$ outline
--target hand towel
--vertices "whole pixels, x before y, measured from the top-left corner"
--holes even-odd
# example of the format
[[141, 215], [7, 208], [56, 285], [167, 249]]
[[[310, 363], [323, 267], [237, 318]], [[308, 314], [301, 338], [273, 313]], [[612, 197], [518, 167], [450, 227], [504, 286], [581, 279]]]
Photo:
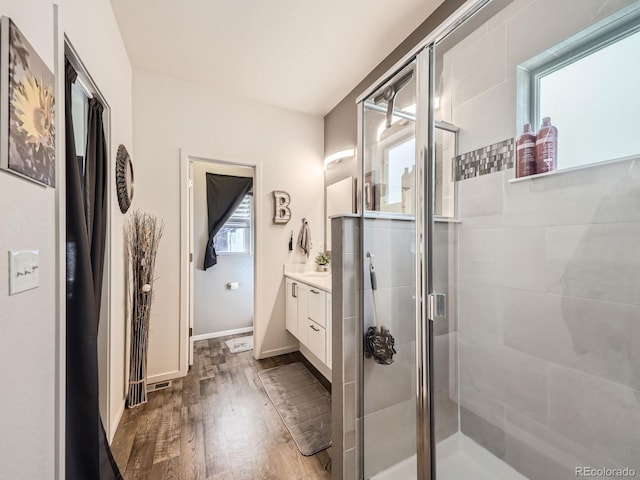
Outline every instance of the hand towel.
[[303, 219], [303, 223], [300, 232], [298, 236], [298, 244], [301, 248], [307, 257], [308, 258], [311, 252], [312, 245], [309, 225], [306, 219]]

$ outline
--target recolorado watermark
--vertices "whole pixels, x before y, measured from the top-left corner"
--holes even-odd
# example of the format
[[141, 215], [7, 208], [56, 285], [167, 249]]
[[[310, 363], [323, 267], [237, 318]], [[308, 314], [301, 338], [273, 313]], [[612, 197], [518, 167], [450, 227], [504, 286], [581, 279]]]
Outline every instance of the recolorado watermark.
[[581, 466], [575, 468], [575, 476], [579, 478], [627, 478], [636, 477], [636, 471], [633, 469], [628, 467], [624, 468], [598, 468]]

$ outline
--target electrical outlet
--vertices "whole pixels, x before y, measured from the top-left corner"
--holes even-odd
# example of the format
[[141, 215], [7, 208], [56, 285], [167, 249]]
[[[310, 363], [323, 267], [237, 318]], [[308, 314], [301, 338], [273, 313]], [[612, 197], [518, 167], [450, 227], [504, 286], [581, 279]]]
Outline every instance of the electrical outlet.
[[31, 251], [9, 251], [9, 295], [13, 295], [27, 290], [34, 289], [39, 287], [39, 251], [35, 250]]

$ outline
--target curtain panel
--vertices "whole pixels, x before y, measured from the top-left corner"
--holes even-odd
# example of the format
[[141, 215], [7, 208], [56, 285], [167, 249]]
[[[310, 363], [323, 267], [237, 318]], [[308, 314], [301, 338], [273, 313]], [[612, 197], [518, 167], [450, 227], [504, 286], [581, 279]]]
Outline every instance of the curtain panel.
[[206, 175], [208, 218], [208, 232], [209, 236], [205, 252], [204, 265], [204, 271], [217, 264], [217, 255], [215, 250], [214, 241], [215, 236], [231, 216], [241, 202], [245, 195], [252, 189], [253, 183], [253, 179], [249, 177], [241, 177], [208, 173]]

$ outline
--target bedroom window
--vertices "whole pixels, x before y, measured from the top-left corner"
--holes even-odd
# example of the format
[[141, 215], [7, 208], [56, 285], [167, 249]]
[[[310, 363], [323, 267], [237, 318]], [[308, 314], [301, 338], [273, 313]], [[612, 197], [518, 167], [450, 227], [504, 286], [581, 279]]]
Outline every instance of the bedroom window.
[[232, 255], [234, 254], [247, 255], [252, 255], [252, 247], [253, 227], [252, 229], [253, 210], [252, 193], [245, 195], [245, 196], [235, 211], [216, 235], [214, 239], [215, 248], [218, 255]]

